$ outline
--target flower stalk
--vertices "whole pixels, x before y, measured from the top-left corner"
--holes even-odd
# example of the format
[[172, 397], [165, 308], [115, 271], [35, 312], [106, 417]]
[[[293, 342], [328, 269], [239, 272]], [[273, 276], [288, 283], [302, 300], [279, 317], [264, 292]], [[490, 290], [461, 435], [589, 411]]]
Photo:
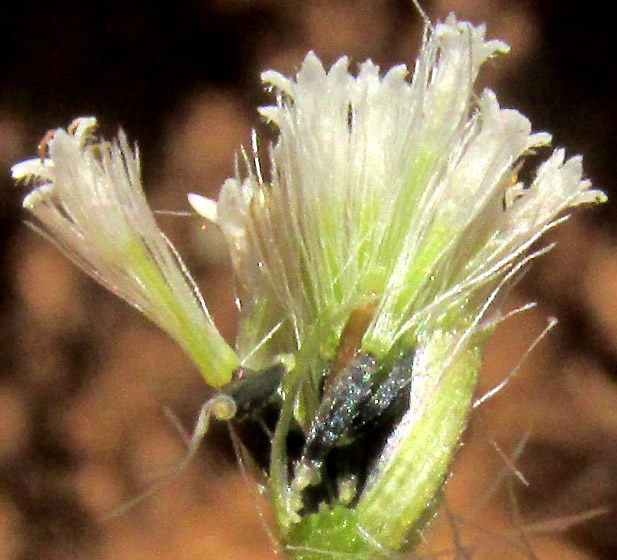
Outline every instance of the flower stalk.
[[232, 420], [240, 430], [249, 423], [265, 428], [267, 453], [243, 442], [265, 474], [282, 549], [298, 560], [346, 557], [377, 560], [411, 545], [431, 516], [469, 416], [484, 344], [499, 317], [499, 294], [519, 271], [544, 250], [529, 253], [537, 238], [564, 219], [564, 212], [578, 205], [602, 202], [607, 198], [583, 178], [581, 157], [569, 158], [558, 148], [541, 164], [529, 185], [517, 179], [527, 156], [549, 146], [550, 134], [532, 132], [530, 121], [516, 110], [501, 108], [492, 90], [474, 94], [474, 81], [483, 62], [509, 51], [504, 42], [485, 39], [485, 28], [450, 18], [426, 31], [420, 56], [411, 77], [403, 64], [383, 73], [368, 60], [353, 75], [344, 56], [327, 71], [313, 52], [308, 54], [294, 79], [269, 70], [261, 76], [275, 96], [275, 104], [260, 108], [260, 114], [278, 130], [278, 141], [268, 149], [270, 173], [263, 175], [257, 147], [252, 158], [244, 152], [245, 170], [225, 182], [217, 202], [191, 193], [189, 201], [198, 214], [218, 225], [226, 237], [239, 290], [240, 324], [234, 350], [221, 338], [182, 260], [156, 225], [141, 190], [138, 161], [122, 133], [112, 145], [92, 138], [93, 119], [80, 119], [70, 131], [58, 130], [49, 143], [49, 156], [15, 165], [14, 178], [33, 181], [35, 188], [24, 202], [45, 234], [95, 278], [142, 311], [178, 341], [195, 361], [207, 382], [221, 389], [227, 405], [219, 417]]

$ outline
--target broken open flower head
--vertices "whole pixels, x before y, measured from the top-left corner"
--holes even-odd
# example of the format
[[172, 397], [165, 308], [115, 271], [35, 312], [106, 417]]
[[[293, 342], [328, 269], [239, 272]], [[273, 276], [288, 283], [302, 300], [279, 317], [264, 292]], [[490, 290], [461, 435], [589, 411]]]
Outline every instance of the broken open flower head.
[[294, 558], [317, 559], [349, 554], [356, 558], [380, 558], [412, 541], [411, 529], [420, 530], [445, 478], [470, 409], [482, 350], [501, 289], [533, 257], [528, 248], [571, 207], [606, 200], [582, 175], [581, 157], [566, 158], [562, 149], [555, 150], [537, 170], [529, 185], [517, 181], [525, 157], [550, 143], [549, 133], [533, 133], [528, 119], [515, 110], [501, 108], [492, 90], [476, 95], [472, 85], [483, 62], [509, 49], [502, 41], [485, 40], [485, 29], [450, 17], [427, 32], [413, 75], [402, 64], [383, 74], [370, 60], [350, 74], [348, 60], [342, 57], [327, 71], [313, 53], [309, 53], [294, 79], [269, 70], [262, 78], [275, 94], [277, 103], [259, 110], [278, 130], [279, 138], [269, 152], [270, 172], [262, 175], [258, 154], [245, 158], [246, 170], [224, 184], [217, 202], [190, 194], [194, 210], [218, 225], [226, 236], [239, 288], [241, 318], [234, 351], [222, 340], [180, 258], [156, 225], [141, 188], [138, 161], [122, 133], [112, 144], [96, 139], [93, 119], [80, 119], [69, 131], [59, 130], [47, 141], [49, 155], [15, 165], [13, 177], [31, 181], [35, 187], [24, 202], [40, 229], [95, 278], [147, 314], [187, 350], [208, 381], [237, 403], [236, 423], [269, 424], [268, 453], [250, 448], [266, 475], [280, 539]]

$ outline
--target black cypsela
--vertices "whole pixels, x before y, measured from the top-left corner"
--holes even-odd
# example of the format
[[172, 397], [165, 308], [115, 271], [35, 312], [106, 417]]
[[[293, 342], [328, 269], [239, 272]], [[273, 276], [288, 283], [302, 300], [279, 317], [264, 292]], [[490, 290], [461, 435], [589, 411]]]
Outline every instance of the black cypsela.
[[[402, 356], [389, 371], [383, 372], [375, 357], [367, 353], [356, 352], [348, 366], [341, 370], [322, 396], [320, 405], [307, 433], [296, 424], [287, 437], [287, 453], [290, 463], [290, 474], [299, 471], [302, 466], [311, 465], [319, 470], [319, 476], [302, 490], [302, 514], [316, 511], [322, 501], [329, 503], [339, 499], [339, 481], [348, 479], [356, 481], [356, 490], [350, 506], [357, 501], [371, 468], [382, 449], [386, 439], [407, 409], [414, 358], [414, 350]], [[267, 472], [269, 463], [269, 442], [268, 433], [274, 429], [282, 403], [278, 392], [285, 369], [283, 365], [278, 364], [261, 371], [238, 369], [233, 380], [223, 391], [235, 400], [238, 410], [233, 422], [238, 428], [243, 442], [259, 466]]]

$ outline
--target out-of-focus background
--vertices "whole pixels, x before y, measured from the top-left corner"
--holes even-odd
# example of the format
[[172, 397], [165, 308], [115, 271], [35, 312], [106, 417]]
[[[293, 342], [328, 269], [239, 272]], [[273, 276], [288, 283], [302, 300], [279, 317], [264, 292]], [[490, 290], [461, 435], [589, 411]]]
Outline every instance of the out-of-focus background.
[[[34, 154], [39, 140], [50, 127], [65, 126], [76, 116], [96, 114], [108, 135], [121, 125], [142, 150], [145, 181], [154, 208], [186, 211], [185, 193], [190, 190], [213, 196], [225, 178], [232, 175], [235, 150], [248, 143], [252, 126], [268, 135], [254, 108], [269, 99], [259, 86], [259, 71], [272, 68], [293, 74], [310, 48], [328, 64], [344, 53], [355, 62], [370, 57], [385, 68], [402, 61], [412, 65], [421, 38], [422, 22], [408, 0], [185, 0], [158, 3], [141, 0], [20, 0], [0, 3], [0, 560], [274, 559], [269, 533], [267, 507], [238, 469], [225, 426], [214, 427], [191, 466], [134, 509], [103, 522], [100, 518], [136, 495], [184, 453], [183, 442], [161, 410], [170, 406], [189, 432], [199, 407], [212, 394], [177, 347], [141, 316], [90, 281], [49, 244], [24, 226], [20, 203], [24, 190], [10, 184], [9, 165]], [[611, 559], [617, 557], [617, 258], [614, 223], [617, 205], [580, 212], [550, 237], [560, 244], [528, 273], [511, 294], [509, 308], [537, 300], [538, 308], [504, 322], [490, 344], [479, 392], [486, 391], [509, 375], [553, 314], [562, 321], [526, 359], [507, 388], [476, 411], [438, 514], [417, 555], [423, 558]], [[433, 22], [452, 11], [475, 22], [487, 21], [489, 36], [502, 38], [512, 46], [512, 55], [489, 65], [480, 82], [497, 90], [503, 104], [519, 108], [531, 118], [535, 129], [553, 131], [556, 144], [585, 155], [587, 176], [611, 195], [615, 190], [614, 168], [617, 131], [617, 77], [613, 23], [593, 2], [579, 3], [574, 11], [558, 0], [439, 0], [423, 3]], [[224, 334], [233, 340], [235, 314], [224, 247], [216, 231], [194, 218], [161, 216], [161, 223], [188, 261]]]

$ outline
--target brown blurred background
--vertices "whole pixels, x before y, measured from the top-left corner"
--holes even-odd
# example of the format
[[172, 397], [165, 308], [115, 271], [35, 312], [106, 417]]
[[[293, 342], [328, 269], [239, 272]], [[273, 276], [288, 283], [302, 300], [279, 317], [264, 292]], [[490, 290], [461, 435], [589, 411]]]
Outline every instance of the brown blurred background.
[[[161, 411], [169, 405], [189, 431], [201, 404], [211, 392], [175, 345], [124, 303], [103, 291], [22, 224], [21, 189], [10, 185], [9, 165], [34, 154], [38, 141], [49, 128], [67, 125], [75, 116], [96, 114], [109, 135], [121, 124], [142, 150], [145, 181], [154, 208], [185, 211], [187, 190], [214, 195], [224, 179], [232, 174], [234, 151], [248, 140], [252, 126], [267, 134], [254, 109], [268, 99], [259, 87], [258, 72], [271, 67], [291, 74], [311, 48], [328, 64], [344, 53], [357, 62], [370, 57], [385, 68], [401, 60], [412, 65], [421, 35], [421, 21], [408, 0], [185, 0], [158, 4], [141, 0], [57, 1], [19, 0], [0, 4], [0, 439], [0, 560], [217, 559], [274, 558], [266, 506], [241, 476], [224, 425], [213, 428], [192, 465], [154, 495], [126, 513], [102, 523], [99, 518], [135, 495], [184, 454], [183, 442]], [[562, 320], [524, 363], [513, 382], [495, 398], [478, 409], [454, 469], [440, 513], [417, 554], [423, 558], [616, 558], [617, 552], [617, 256], [614, 221], [617, 205], [580, 212], [551, 237], [560, 245], [537, 264], [510, 295], [510, 309], [535, 299], [540, 306], [503, 324], [489, 346], [480, 391], [486, 391], [508, 375], [553, 314]], [[591, 1], [569, 10], [558, 0], [438, 0], [424, 4], [433, 21], [452, 11], [475, 22], [487, 21], [490, 36], [505, 39], [514, 49], [509, 58], [490, 64], [481, 81], [497, 90], [503, 104], [518, 107], [531, 118], [535, 129], [553, 131], [556, 144], [585, 155], [587, 175], [610, 195], [615, 191], [614, 165], [617, 130], [617, 77], [613, 23]], [[161, 223], [186, 257], [224, 334], [233, 340], [235, 314], [224, 247], [216, 231], [193, 218], [161, 216]]]

